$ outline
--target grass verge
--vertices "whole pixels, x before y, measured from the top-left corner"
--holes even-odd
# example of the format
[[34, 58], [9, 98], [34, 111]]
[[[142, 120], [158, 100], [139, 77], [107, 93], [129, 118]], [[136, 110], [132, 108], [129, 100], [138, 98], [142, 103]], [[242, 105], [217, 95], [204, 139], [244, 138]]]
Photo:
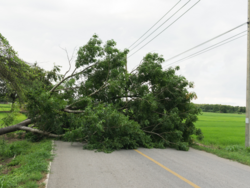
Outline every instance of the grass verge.
[[11, 104], [0, 104], [0, 111], [9, 111], [11, 108]]
[[51, 140], [44, 140], [40, 142], [33, 143], [26, 140], [16, 140], [10, 144], [2, 139], [0, 142], [0, 188], [10, 188], [14, 187], [25, 188], [36, 188], [43, 187], [41, 180], [44, 178], [45, 174], [47, 174], [49, 161], [53, 160], [52, 159], [52, 153], [51, 155], [52, 145]]
[[[9, 133], [5, 135], [0, 137], [0, 188], [16, 188], [14, 187], [23, 188], [41, 188], [45, 186], [43, 182], [46, 177], [48, 165], [52, 158], [51, 149], [52, 151], [52, 145], [51, 140], [43, 140], [39, 142], [31, 142], [27, 140], [34, 140], [39, 136], [31, 134], [26, 134], [25, 131], [17, 131], [14, 133]], [[0, 104], [0, 127], [1, 129], [2, 119], [8, 115], [7, 113], [1, 113], [1, 111], [9, 111], [11, 106], [6, 104]], [[13, 124], [16, 124], [26, 119], [25, 115], [19, 113], [15, 117]], [[26, 140], [23, 139], [25, 134]]]
[[228, 148], [238, 148], [239, 146], [237, 145], [233, 146], [229, 146], [225, 148], [216, 147], [210, 146], [204, 146], [196, 145], [196, 144], [192, 146], [195, 149], [202, 150], [207, 152], [212, 153], [220, 157], [235, 161], [239, 162], [243, 164], [249, 165], [250, 167], [250, 149], [242, 148], [241, 147], [238, 149], [229, 151]]
[[196, 123], [196, 127], [201, 129], [204, 135], [203, 141], [200, 141], [195, 138], [196, 145], [191, 146], [196, 149], [203, 150], [207, 152], [212, 153], [218, 156], [232, 160], [237, 161], [243, 164], [250, 165], [250, 148], [245, 148], [244, 143], [245, 145], [245, 114], [235, 114], [213, 113], [207, 113], [203, 112], [203, 114], [198, 117], [200, 119]]

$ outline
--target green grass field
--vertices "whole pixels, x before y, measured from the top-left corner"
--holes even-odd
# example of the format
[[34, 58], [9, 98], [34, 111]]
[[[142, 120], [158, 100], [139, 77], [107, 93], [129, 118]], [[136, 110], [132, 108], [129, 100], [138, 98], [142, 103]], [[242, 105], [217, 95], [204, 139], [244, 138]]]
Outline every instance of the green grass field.
[[[48, 164], [52, 159], [51, 151], [52, 147], [51, 140], [45, 139], [39, 142], [32, 142], [25, 136], [26, 139], [19, 137], [20, 133], [24, 133], [24, 131], [17, 131], [14, 133], [9, 133], [5, 136], [0, 136], [0, 188], [12, 188], [16, 187], [23, 188], [40, 188], [45, 187], [41, 180], [46, 176]], [[9, 114], [7, 113], [1, 113], [1, 111], [8, 111], [11, 109], [11, 105], [7, 104], [0, 104], [0, 129], [1, 127], [2, 119]], [[20, 113], [15, 117], [13, 124], [16, 124], [26, 119], [26, 116]]]
[[[18, 114], [13, 123], [13, 125], [14, 125], [23, 121], [28, 118], [23, 114], [19, 113], [21, 114]], [[0, 113], [0, 127], [1, 129], [2, 119], [3, 118], [6, 116], [6, 113]]]
[[0, 111], [9, 111], [11, 108], [11, 104], [0, 104]]
[[245, 164], [250, 165], [250, 147], [245, 149], [245, 114], [236, 114], [214, 113], [204, 113], [198, 116], [199, 120], [195, 123], [197, 128], [199, 128], [202, 130], [204, 137], [203, 141], [196, 140], [197, 144], [193, 145], [193, 148], [206, 151], [217, 155], [221, 157], [233, 160]]
[[[0, 129], [2, 124], [2, 120], [5, 116], [6, 118], [7, 113], [1, 113], [1, 111], [10, 111], [11, 109], [11, 104], [0, 104]], [[13, 123], [13, 125], [18, 123], [21, 122], [27, 118], [24, 114], [19, 113], [15, 119]]]
[[199, 120], [195, 123], [196, 127], [201, 129], [204, 135], [204, 140], [199, 143], [201, 143], [205, 145], [214, 145], [218, 146], [225, 147], [229, 145], [239, 145], [244, 147], [245, 143], [245, 114], [235, 114], [217, 113], [213, 113], [203, 112], [203, 114], [198, 116]]

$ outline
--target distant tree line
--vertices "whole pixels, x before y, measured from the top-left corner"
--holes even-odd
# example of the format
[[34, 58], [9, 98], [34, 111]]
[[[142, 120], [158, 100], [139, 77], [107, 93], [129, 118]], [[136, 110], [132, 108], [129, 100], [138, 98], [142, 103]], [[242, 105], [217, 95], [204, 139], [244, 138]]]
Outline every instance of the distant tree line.
[[225, 105], [217, 104], [196, 104], [195, 103], [196, 107], [200, 108], [203, 112], [211, 112], [228, 113], [245, 113], [246, 111], [246, 107], [236, 106]]

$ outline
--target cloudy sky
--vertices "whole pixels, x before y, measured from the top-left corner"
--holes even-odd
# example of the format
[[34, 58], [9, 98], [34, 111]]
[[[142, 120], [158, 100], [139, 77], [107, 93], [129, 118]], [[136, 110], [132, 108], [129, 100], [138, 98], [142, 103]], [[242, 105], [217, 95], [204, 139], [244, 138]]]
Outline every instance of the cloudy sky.
[[[180, 0], [81, 0], [0, 0], [0, 33], [7, 38], [22, 59], [31, 63], [37, 62], [42, 67], [48, 70], [55, 64], [61, 65], [63, 73], [69, 68], [65, 52], [60, 48], [66, 48], [70, 54], [74, 49], [84, 45], [95, 32], [104, 42], [110, 39], [116, 40], [119, 49], [128, 48]], [[202, 0], [182, 17], [168, 28], [169, 25], [199, 0], [181, 0], [179, 4], [166, 16], [158, 24], [152, 31], [169, 19], [164, 25], [136, 48], [130, 52], [130, 55], [167, 27], [167, 29], [151, 42], [128, 59], [128, 65], [129, 71], [138, 64], [145, 54], [149, 52], [155, 52], [163, 55], [166, 60], [233, 28], [247, 22], [247, 0]], [[172, 64], [172, 66], [179, 65], [181, 69], [179, 73], [195, 83], [194, 90], [199, 98], [194, 103], [238, 105], [245, 106], [246, 90], [246, 64], [247, 38], [243, 33], [241, 38], [190, 59]], [[163, 64], [167, 68], [169, 64], [196, 53], [206, 48], [245, 31], [248, 27], [245, 25], [219, 38]], [[188, 2], [188, 4], [170, 19], [172, 15]]]

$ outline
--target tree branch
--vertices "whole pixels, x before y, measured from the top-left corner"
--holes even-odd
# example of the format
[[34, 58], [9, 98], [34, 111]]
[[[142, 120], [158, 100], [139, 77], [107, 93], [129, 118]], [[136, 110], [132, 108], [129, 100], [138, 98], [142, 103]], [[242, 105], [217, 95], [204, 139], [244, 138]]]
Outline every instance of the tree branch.
[[75, 71], [69, 76], [68, 76], [65, 78], [64, 78], [50, 90], [49, 93], [51, 93], [59, 86], [66, 80], [72, 77], [82, 73], [88, 69], [94, 66], [100, 62], [98, 62], [94, 64], [87, 67], [81, 71], [77, 73], [73, 74]]
[[84, 113], [86, 111], [82, 110], [72, 110], [65, 108], [64, 111], [70, 113]]
[[[108, 85], [106, 82], [107, 85], [103, 84], [98, 90], [94, 92], [87, 96], [89, 97], [95, 94], [101, 90], [102, 89], [106, 88]], [[80, 99], [82, 100], [79, 100], [67, 106], [64, 110], [69, 108], [75, 104], [84, 100], [85, 99]]]
[[69, 64], [69, 70], [67, 71], [66, 72], [64, 76], [62, 77], [64, 78], [70, 70], [71, 68], [71, 62], [74, 56], [74, 54], [76, 47], [75, 47], [72, 54], [71, 58], [70, 59], [67, 51], [67, 49], [62, 48], [60, 48], [66, 52], [67, 57]]
[[20, 129], [18, 128], [22, 126], [27, 126], [32, 123], [31, 119], [27, 119], [23, 121], [22, 122], [15, 125], [10, 126], [6, 127], [0, 129], [0, 135], [6, 134], [12, 132], [14, 132]]
[[68, 91], [66, 90], [79, 89], [81, 87], [73, 87], [71, 88], [65, 88], [54, 90], [56, 92], [63, 90]]
[[36, 129], [24, 126], [20, 126], [19, 129], [20, 130], [29, 131], [30, 132], [42, 134], [47, 136], [56, 138], [64, 136], [65, 135], [60, 135], [52, 134], [48, 132], [46, 132]]
[[135, 95], [136, 96], [132, 95], [129, 95], [125, 96], [119, 96], [111, 98], [111, 100], [116, 99], [129, 97], [132, 98], [139, 98], [139, 96]]

